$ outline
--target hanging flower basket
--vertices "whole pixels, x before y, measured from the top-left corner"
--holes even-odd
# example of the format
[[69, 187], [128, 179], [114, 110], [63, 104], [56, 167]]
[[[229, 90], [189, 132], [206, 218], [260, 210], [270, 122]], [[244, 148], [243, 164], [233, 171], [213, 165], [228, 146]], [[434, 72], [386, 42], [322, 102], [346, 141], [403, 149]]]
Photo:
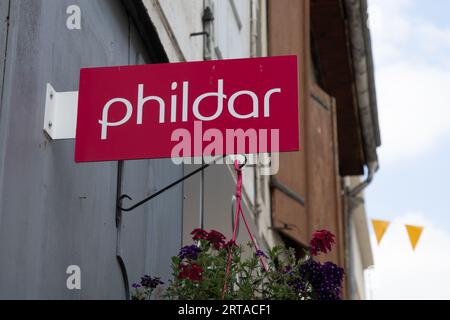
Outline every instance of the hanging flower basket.
[[[220, 232], [213, 230], [208, 232], [201, 229], [195, 229], [192, 233], [195, 244], [181, 248], [179, 255], [172, 258], [172, 277], [164, 297], [168, 299], [193, 300], [220, 299], [231, 300], [335, 300], [340, 299], [344, 273], [343, 269], [331, 262], [321, 263], [312, 259], [317, 255], [330, 252], [335, 241], [335, 236], [328, 231], [322, 230], [315, 232], [310, 242], [310, 248], [304, 250], [304, 254], [301, 258], [297, 258], [293, 249], [288, 249], [281, 246], [274, 247], [266, 253], [254, 247], [253, 241], [245, 246], [238, 245], [232, 240], [228, 241]], [[162, 283], [159, 278], [144, 276], [140, 284], [133, 284], [133, 299], [138, 300], [150, 299], [153, 290]]]

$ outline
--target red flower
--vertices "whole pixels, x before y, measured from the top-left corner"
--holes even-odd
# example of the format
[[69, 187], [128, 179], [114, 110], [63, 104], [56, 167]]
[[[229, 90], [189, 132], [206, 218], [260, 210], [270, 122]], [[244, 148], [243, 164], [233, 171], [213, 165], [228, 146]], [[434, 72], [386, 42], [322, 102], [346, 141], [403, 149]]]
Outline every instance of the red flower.
[[205, 271], [200, 266], [194, 263], [193, 263], [189, 265], [180, 265], [180, 271], [178, 277], [180, 279], [184, 279], [188, 278], [192, 281], [201, 281], [202, 279], [202, 273]]
[[204, 230], [199, 228], [195, 229], [191, 232], [191, 235], [193, 235], [193, 239], [194, 241], [207, 239], [208, 234], [209, 233]]
[[229, 241], [225, 243], [222, 247], [224, 249], [230, 249], [234, 247], [237, 247], [237, 245], [235, 241], [231, 240], [229, 240]]
[[314, 233], [312, 238], [310, 242], [310, 247], [312, 255], [316, 256], [321, 253], [321, 252], [326, 253], [331, 250], [332, 245], [335, 244], [335, 235], [330, 232], [326, 230], [319, 230]]
[[208, 234], [206, 238], [213, 246], [216, 250], [220, 249], [221, 248], [225, 245], [225, 236], [221, 233], [215, 230], [211, 230]]
[[197, 229], [192, 230], [191, 235], [193, 235], [193, 239], [194, 241], [201, 240], [206, 240], [217, 250], [221, 248], [225, 245], [225, 236], [221, 233], [215, 230], [211, 230], [209, 233], [203, 229], [197, 228]]

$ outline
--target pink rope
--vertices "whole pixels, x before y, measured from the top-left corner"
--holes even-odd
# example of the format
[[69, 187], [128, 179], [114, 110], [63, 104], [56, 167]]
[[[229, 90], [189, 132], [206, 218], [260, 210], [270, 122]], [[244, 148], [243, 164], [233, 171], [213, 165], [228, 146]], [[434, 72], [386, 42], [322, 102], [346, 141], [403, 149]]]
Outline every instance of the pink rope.
[[[259, 247], [258, 247], [256, 242], [251, 232], [246, 218], [242, 210], [240, 210], [241, 215], [244, 221], [246, 228], [251, 239], [255, 248], [256, 252], [260, 251]], [[265, 271], [267, 272], [268, 270], [267, 262], [263, 256], [260, 256], [259, 258], [262, 265]]]
[[[239, 217], [242, 216], [248, 233], [255, 248], [256, 252], [258, 252], [259, 248], [251, 231], [246, 218], [243, 212], [241, 203], [242, 197], [242, 169], [241, 169], [238, 161], [236, 160], [234, 164], [235, 169], [237, 173], [236, 198], [236, 208], [234, 220], [234, 224], [233, 233], [231, 241], [232, 246], [236, 241]], [[224, 286], [222, 292], [222, 300], [224, 300], [225, 294], [227, 290], [228, 286], [228, 277], [230, 272], [232, 261], [232, 247], [229, 248], [229, 249]], [[268, 267], [266, 262], [263, 256], [258, 257], [265, 271], [268, 271]]]

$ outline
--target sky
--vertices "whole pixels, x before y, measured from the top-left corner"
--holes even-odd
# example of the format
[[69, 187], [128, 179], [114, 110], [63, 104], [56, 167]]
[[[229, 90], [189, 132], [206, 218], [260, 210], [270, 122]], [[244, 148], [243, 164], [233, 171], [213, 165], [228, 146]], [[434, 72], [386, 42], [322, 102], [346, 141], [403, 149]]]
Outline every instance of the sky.
[[[366, 208], [369, 219], [379, 219], [392, 221], [379, 247], [371, 226], [371, 236], [375, 267], [367, 273], [368, 297], [375, 299], [450, 299], [450, 6], [450, 0], [369, 0], [369, 25], [371, 32], [374, 57], [379, 117], [382, 145], [379, 149], [380, 169], [371, 185], [366, 191]], [[411, 247], [404, 224], [420, 225], [425, 229], [414, 252]]]

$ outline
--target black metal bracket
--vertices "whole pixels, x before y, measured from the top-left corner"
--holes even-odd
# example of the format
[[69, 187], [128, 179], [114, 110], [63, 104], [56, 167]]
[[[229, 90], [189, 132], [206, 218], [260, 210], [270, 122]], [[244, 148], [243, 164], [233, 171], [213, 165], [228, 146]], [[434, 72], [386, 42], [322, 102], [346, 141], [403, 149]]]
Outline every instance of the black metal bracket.
[[[204, 10], [202, 17], [202, 21], [204, 25], [210, 23], [212, 23], [214, 20], [214, 15], [211, 8], [210, 7], [206, 7]], [[190, 34], [190, 37], [205, 35], [209, 38], [210, 34], [206, 31], [201, 31], [203, 32], [195, 32]]]
[[[179, 179], [173, 182], [155, 193], [142, 200], [130, 207], [126, 208], [122, 207], [122, 200], [124, 199], [133, 200], [129, 195], [125, 194], [120, 196], [118, 200], [119, 204], [118, 203], [117, 209], [125, 212], [129, 212], [139, 207], [144, 204], [163, 193], [179, 184], [187, 179], [204, 170], [217, 161], [222, 159], [226, 157], [226, 155], [223, 155], [214, 160], [210, 163], [208, 163], [195, 170]], [[244, 163], [240, 165], [241, 170], [247, 163], [247, 158], [244, 154], [245, 159]]]
[[207, 35], [205, 36], [209, 37], [209, 33], [205, 31], [201, 31], [203, 32], [199, 32], [191, 33], [190, 36], [191, 37], [203, 35]]

